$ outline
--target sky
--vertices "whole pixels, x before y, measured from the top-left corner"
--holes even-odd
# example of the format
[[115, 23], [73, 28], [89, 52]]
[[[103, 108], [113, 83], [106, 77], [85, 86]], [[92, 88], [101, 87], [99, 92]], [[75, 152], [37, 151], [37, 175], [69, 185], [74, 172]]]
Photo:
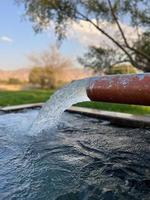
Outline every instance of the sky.
[[[30, 62], [28, 58], [30, 54], [37, 53], [41, 52], [46, 49], [50, 46], [56, 44], [56, 38], [53, 29], [51, 28], [44, 32], [36, 35], [32, 27], [32, 23], [27, 20], [23, 19], [24, 8], [15, 4], [15, 0], [1, 0], [0, 3], [0, 69], [11, 70], [21, 68], [26, 68], [31, 66]], [[68, 39], [64, 40], [60, 50], [62, 54], [71, 58], [75, 60], [76, 57], [81, 57], [86, 50], [88, 46], [92, 45], [95, 46], [107, 47], [112, 47], [113, 45], [108, 39], [87, 22], [81, 21], [77, 24], [73, 23], [68, 32]], [[112, 36], [116, 39], [119, 40], [120, 37], [117, 31], [117, 27], [109, 22], [101, 21], [101, 27]], [[124, 21], [121, 25], [126, 35], [131, 42], [137, 39], [137, 35], [134, 33], [136, 32], [134, 28], [128, 25]], [[76, 61], [75, 65], [79, 65]]]
[[[10, 70], [27, 67], [31, 64], [30, 63], [27, 56], [34, 52], [41, 52], [46, 49], [47, 49], [49, 45], [54, 45], [56, 42], [56, 38], [54, 32], [50, 30], [36, 35], [32, 27], [32, 23], [27, 20], [23, 19], [23, 15], [24, 11], [23, 7], [19, 6], [19, 8], [14, 2], [14, 0], [1, 0], [0, 3], [0, 69]], [[80, 42], [75, 38], [69, 38], [62, 43], [61, 50], [62, 54], [66, 55], [71, 58], [75, 59], [75, 57], [81, 55], [85, 51], [84, 45], [80, 44]]]

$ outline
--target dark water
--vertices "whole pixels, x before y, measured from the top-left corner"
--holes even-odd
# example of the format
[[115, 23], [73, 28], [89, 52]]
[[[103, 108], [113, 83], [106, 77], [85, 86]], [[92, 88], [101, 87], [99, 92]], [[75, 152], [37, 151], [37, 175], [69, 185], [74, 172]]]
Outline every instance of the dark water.
[[43, 133], [37, 137], [28, 135], [24, 133], [25, 128], [36, 117], [36, 110], [34, 114], [30, 111], [29, 113], [4, 115], [0, 120], [0, 199], [5, 200], [82, 200], [146, 200], [150, 199], [150, 130], [142, 129], [134, 129], [114, 127], [102, 121], [82, 116], [65, 113], [62, 121], [57, 130], [51, 130], [47, 133]]

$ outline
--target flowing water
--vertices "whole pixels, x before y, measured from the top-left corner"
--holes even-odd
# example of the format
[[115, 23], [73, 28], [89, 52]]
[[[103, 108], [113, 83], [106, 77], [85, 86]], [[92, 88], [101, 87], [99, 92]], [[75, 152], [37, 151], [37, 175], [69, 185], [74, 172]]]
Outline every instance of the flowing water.
[[[94, 200], [150, 200], [150, 129], [139, 129], [121, 128], [112, 126], [107, 122], [79, 115], [65, 113], [63, 111], [75, 103], [89, 100], [86, 95], [86, 88], [95, 78], [74, 82], [60, 90], [45, 104], [41, 110], [29, 110], [16, 113], [4, 114], [0, 114], [0, 200]], [[58, 121], [61, 117], [61, 121]]]
[[0, 115], [0, 199], [3, 200], [150, 200], [150, 130], [146, 129], [139, 129], [121, 128], [113, 126], [103, 121], [75, 114], [64, 113], [60, 124], [56, 129], [52, 129], [37, 136], [30, 136], [24, 133], [36, 118], [38, 114], [38, 110], [30, 110], [25, 112]]
[[39, 113], [35, 121], [34, 121], [30, 131], [31, 135], [36, 134], [39, 132], [47, 130], [53, 127], [57, 124], [60, 119], [63, 112], [74, 104], [81, 102], [88, 101], [90, 101], [86, 93], [86, 89], [90, 84], [93, 81], [98, 79], [98, 77], [94, 77], [92, 78], [88, 78], [76, 81], [74, 81], [56, 92], [44, 105], [40, 112]]

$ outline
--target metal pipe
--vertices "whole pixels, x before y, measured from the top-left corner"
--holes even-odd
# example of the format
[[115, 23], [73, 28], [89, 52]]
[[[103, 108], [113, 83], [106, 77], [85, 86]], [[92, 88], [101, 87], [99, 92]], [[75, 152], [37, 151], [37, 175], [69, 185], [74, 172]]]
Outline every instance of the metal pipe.
[[96, 80], [91, 83], [87, 89], [87, 94], [91, 101], [98, 101], [116, 103], [130, 104], [141, 105], [150, 106], [150, 73], [141, 74], [123, 75], [121, 75], [103, 76]]

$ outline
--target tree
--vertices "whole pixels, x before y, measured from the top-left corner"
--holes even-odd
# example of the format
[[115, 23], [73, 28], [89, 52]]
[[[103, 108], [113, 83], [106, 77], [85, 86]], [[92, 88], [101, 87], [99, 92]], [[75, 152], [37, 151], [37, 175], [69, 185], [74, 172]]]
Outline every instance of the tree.
[[125, 62], [127, 60], [119, 58], [120, 55], [116, 55], [116, 51], [112, 49], [105, 49], [100, 47], [96, 47], [92, 46], [94, 47], [89, 47], [88, 51], [85, 53], [83, 57], [79, 57], [78, 61], [86, 67], [89, 67], [94, 69], [94, 72], [99, 73], [99, 72], [102, 73], [107, 71], [113, 67], [111, 66]]
[[59, 82], [61, 75], [62, 70], [65, 70], [72, 67], [73, 65], [73, 64], [72, 60], [60, 54], [59, 49], [56, 47], [58, 46], [53, 46], [39, 54], [31, 54], [29, 57], [30, 60], [32, 64], [33, 68], [31, 71], [29, 78], [29, 80], [31, 83], [40, 85], [41, 88], [54, 88], [59, 86]]
[[9, 84], [21, 84], [21, 81], [17, 78], [9, 78], [8, 83]]
[[46, 87], [45, 86], [45, 80], [43, 75], [44, 73], [44, 69], [40, 67], [33, 67], [29, 75], [29, 81], [30, 83], [38, 85], [42, 88]]
[[106, 69], [105, 73], [108, 74], [134, 74], [138, 72], [138, 70], [134, 67], [132, 65], [126, 64], [119, 64], [117, 65], [113, 65], [111, 68], [107, 69]]
[[[52, 21], [55, 25], [55, 31], [59, 39], [63, 39], [66, 35], [66, 31], [69, 26], [74, 21], [78, 23], [81, 20], [88, 22], [100, 32], [106, 36], [108, 40], [112, 42], [125, 54], [129, 61], [132, 65], [140, 68], [139, 64], [136, 61], [135, 56], [139, 56], [143, 59], [150, 61], [150, 56], [139, 49], [135, 48], [134, 46], [130, 44], [123, 30], [120, 22], [125, 18], [128, 19], [128, 23], [133, 26], [137, 27], [137, 30], [144, 27], [145, 30], [150, 27], [150, 0], [89, 0], [30, 0], [21, 0], [18, 2], [23, 2], [25, 6], [27, 16], [29, 16], [29, 20], [33, 21], [33, 26], [36, 32], [41, 31], [49, 26]], [[106, 32], [101, 26], [101, 20], [105, 20], [117, 25], [119, 31], [122, 38], [121, 42], [114, 37], [112, 37], [110, 33]]]
[[[139, 50], [145, 54], [150, 55], [150, 32], [147, 32], [143, 34], [141, 38], [139, 38], [139, 40], [135, 42], [134, 47], [135, 48]], [[135, 55], [135, 59], [138, 64], [139, 68], [144, 71], [146, 72], [150, 72], [150, 62], [147, 58], [143, 58], [140, 54], [139, 56]]]

